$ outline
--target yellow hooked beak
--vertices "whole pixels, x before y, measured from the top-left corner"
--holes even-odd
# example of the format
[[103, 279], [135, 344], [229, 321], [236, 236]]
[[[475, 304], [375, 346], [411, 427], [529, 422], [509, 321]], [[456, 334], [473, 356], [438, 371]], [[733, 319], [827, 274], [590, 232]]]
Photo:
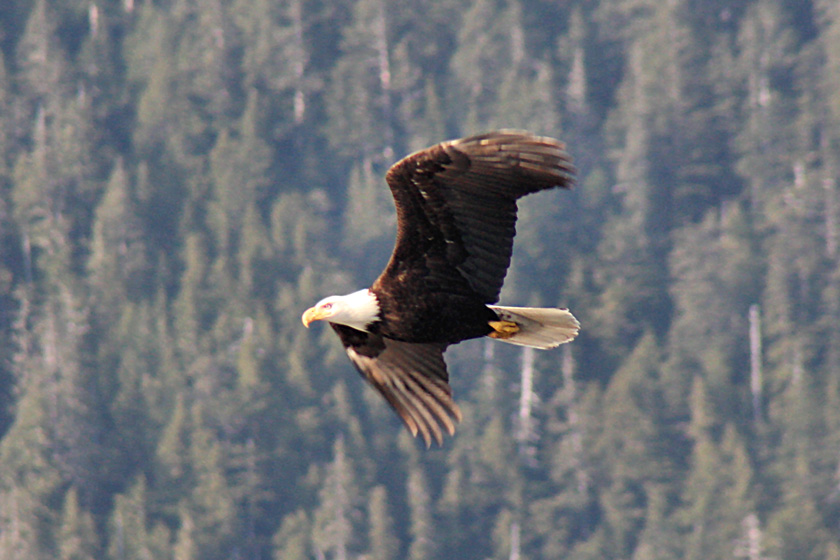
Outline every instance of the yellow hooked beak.
[[308, 328], [312, 322], [324, 319], [328, 314], [324, 309], [317, 307], [313, 307], [308, 309], [303, 313], [302, 318], [302, 322], [304, 326]]

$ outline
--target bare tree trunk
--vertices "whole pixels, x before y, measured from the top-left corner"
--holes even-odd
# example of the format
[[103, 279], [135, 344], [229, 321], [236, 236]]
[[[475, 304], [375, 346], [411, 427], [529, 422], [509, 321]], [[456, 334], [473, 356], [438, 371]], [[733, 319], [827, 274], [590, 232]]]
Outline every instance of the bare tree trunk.
[[392, 79], [389, 56], [389, 47], [387, 35], [387, 24], [384, 0], [379, 0], [378, 5], [378, 13], [374, 23], [375, 45], [381, 91], [381, 102], [385, 123], [385, 141], [384, 156], [389, 159], [393, 157], [394, 150], [393, 145], [394, 140], [392, 127], [393, 123], [392, 98]]
[[834, 258], [837, 254], [838, 243], [837, 234], [837, 215], [836, 192], [837, 187], [836, 172], [836, 166], [831, 145], [831, 140], [828, 134], [824, 132], [821, 137], [821, 150], [824, 160], [823, 177], [822, 182], [825, 195], [825, 205], [824, 203], [825, 221], [826, 250], [828, 258]]
[[760, 322], [760, 308], [758, 304], [752, 304], [749, 309], [750, 367], [750, 384], [752, 399], [753, 414], [755, 423], [758, 424], [762, 421], [762, 390], [763, 384], [762, 361], [761, 327]]
[[497, 396], [498, 374], [498, 370], [495, 358], [495, 353], [496, 343], [488, 338], [484, 340], [483, 357], [483, 365], [481, 377], [482, 390], [486, 393], [487, 397], [495, 404]]
[[510, 553], [509, 560], [520, 560], [521, 536], [521, 527], [518, 521], [511, 522], [510, 533]]
[[295, 82], [295, 89], [293, 101], [293, 111], [295, 124], [301, 124], [304, 119], [306, 108], [306, 101], [303, 87], [306, 60], [303, 33], [303, 11], [302, 0], [293, 0], [289, 7], [289, 15], [292, 21], [294, 41], [294, 50], [298, 53], [292, 60]]
[[532, 445], [535, 435], [532, 416], [535, 398], [534, 387], [534, 348], [524, 347], [522, 354], [521, 377], [521, 390], [518, 415], [518, 427], [517, 438], [519, 445], [520, 456], [527, 461], [533, 460], [535, 451]]
[[838, 243], [837, 239], [836, 194], [836, 182], [834, 176], [826, 176], [823, 181], [825, 196], [825, 218], [826, 240], [826, 250], [827, 254], [830, 258], [834, 258], [837, 254], [837, 249]]
[[585, 495], [588, 490], [588, 475], [584, 467], [583, 454], [583, 442], [581, 421], [577, 412], [574, 376], [575, 363], [570, 345], [563, 345], [562, 365], [564, 398], [567, 414], [567, 420], [569, 427], [569, 435], [572, 452], [572, 457], [577, 484], [577, 490], [580, 495]]

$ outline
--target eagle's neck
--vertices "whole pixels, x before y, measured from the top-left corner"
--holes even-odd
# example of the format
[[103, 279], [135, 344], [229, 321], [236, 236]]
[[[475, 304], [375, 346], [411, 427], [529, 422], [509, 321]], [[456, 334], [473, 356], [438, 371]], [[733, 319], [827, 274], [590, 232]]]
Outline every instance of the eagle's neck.
[[340, 297], [342, 304], [341, 311], [329, 319], [332, 322], [339, 323], [365, 332], [369, 332], [369, 326], [380, 319], [380, 306], [376, 295], [368, 289], [363, 289]]

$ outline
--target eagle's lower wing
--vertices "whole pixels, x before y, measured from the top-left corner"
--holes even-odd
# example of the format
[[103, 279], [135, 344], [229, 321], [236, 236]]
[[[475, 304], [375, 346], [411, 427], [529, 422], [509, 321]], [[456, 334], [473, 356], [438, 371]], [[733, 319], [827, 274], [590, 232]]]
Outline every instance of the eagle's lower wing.
[[556, 140], [515, 131], [499, 131], [442, 143], [407, 156], [390, 168], [386, 178], [395, 200], [398, 222], [397, 238], [393, 256], [376, 285], [387, 285], [394, 282], [419, 282], [440, 278], [440, 283], [455, 290], [464, 289], [457, 280], [464, 282], [487, 303], [496, 303], [511, 258], [517, 211], [517, 199], [530, 193], [555, 187], [571, 187], [574, 169], [562, 143]]
[[331, 324], [340, 338], [350, 359], [366, 380], [380, 393], [399, 415], [413, 436], [422, 435], [427, 446], [431, 444], [432, 436], [440, 446], [443, 440], [442, 427], [451, 435], [456, 431], [454, 421], [461, 421], [461, 413], [451, 396], [452, 392], [448, 382], [448, 375], [443, 356], [446, 344], [417, 344], [393, 340], [340, 325]]

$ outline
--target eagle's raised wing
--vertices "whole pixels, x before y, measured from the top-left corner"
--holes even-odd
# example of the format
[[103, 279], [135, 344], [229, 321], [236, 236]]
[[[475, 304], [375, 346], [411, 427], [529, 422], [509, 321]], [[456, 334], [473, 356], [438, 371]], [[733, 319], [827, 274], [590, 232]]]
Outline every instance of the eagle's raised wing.
[[530, 193], [555, 187], [571, 187], [574, 169], [562, 143], [552, 139], [515, 131], [499, 131], [442, 143], [407, 156], [390, 168], [386, 178], [395, 200], [398, 222], [397, 240], [388, 266], [373, 286], [411, 290], [412, 284], [427, 289], [431, 283], [451, 291], [471, 291], [478, 294], [485, 303], [496, 303], [511, 259], [517, 212], [517, 199]]

